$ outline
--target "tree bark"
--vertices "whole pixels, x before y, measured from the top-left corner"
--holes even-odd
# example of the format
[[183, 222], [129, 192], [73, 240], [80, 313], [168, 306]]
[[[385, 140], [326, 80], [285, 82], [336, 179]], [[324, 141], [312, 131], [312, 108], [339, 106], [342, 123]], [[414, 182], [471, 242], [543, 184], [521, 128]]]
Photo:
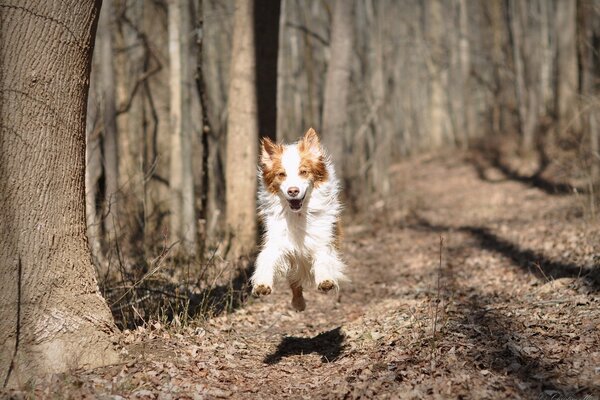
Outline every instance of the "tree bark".
[[589, 142], [591, 155], [591, 161], [590, 172], [592, 184], [597, 186], [600, 182], [600, 133], [598, 123], [598, 116], [600, 116], [600, 106], [595, 88], [596, 83], [598, 79], [598, 65], [594, 53], [595, 45], [600, 38], [600, 23], [598, 23], [598, 15], [594, 8], [595, 5], [593, 0], [583, 0], [578, 2], [577, 6], [579, 35], [578, 36], [579, 52], [581, 63], [581, 89], [583, 98], [585, 102], [583, 108], [586, 112], [583, 114], [585, 117], [582, 124], [586, 134], [589, 138]]
[[[151, 97], [150, 90], [150, 69], [158, 68], [146, 45], [144, 19], [152, 10], [148, 2], [104, 0], [102, 10], [114, 4], [117, 8], [113, 7], [111, 28], [114, 51], [111, 55], [115, 77], [117, 113], [118, 182], [119, 240], [120, 249], [126, 254], [141, 257], [148, 249], [148, 216], [155, 209], [154, 198], [148, 195], [151, 180], [147, 179], [159, 168], [153, 153], [157, 151], [154, 145], [158, 129], [158, 118], [162, 116], [162, 112], [155, 114], [154, 105], [148, 105], [154, 100], [146, 100]], [[168, 84], [165, 83], [164, 99], [156, 107], [168, 114], [168, 110], [161, 106], [168, 101]], [[152, 32], [164, 38], [166, 33], [162, 26]], [[161, 78], [161, 83], [168, 80]], [[133, 249], [127, 244], [134, 244]], [[141, 237], [143, 244], [139, 243]]]
[[119, 199], [119, 167], [118, 144], [116, 116], [116, 98], [115, 75], [113, 63], [113, 45], [111, 23], [113, 16], [112, 0], [104, 1], [99, 19], [97, 44], [98, 48], [99, 91], [101, 100], [102, 130], [103, 134], [102, 147], [105, 185], [104, 224], [107, 245], [111, 246], [117, 238], [117, 223], [119, 216], [118, 210], [120, 206]]
[[256, 243], [256, 192], [257, 188], [256, 167], [258, 152], [258, 132], [257, 99], [255, 76], [255, 46], [253, 26], [253, 0], [237, 0], [234, 18], [234, 27], [228, 101], [226, 174], [226, 218], [228, 229], [232, 237], [230, 253], [234, 258], [252, 250]]
[[105, 266], [105, 260], [102, 248], [102, 221], [98, 208], [99, 183], [102, 173], [102, 162], [101, 141], [99, 136], [100, 126], [99, 128], [100, 110], [98, 102], [99, 97], [97, 91], [97, 79], [93, 79], [93, 75], [97, 73], [97, 68], [92, 67], [88, 100], [86, 122], [86, 186], [85, 190], [86, 194], [86, 212], [87, 234], [90, 249], [96, 267]]
[[432, 0], [429, 2], [425, 3], [426, 14], [426, 37], [430, 55], [426, 59], [427, 67], [429, 74], [429, 103], [428, 107], [429, 119], [429, 135], [430, 141], [429, 145], [433, 148], [438, 148], [449, 142], [456, 142], [451, 127], [450, 117], [448, 114], [447, 83], [448, 85], [448, 72], [444, 65], [444, 41], [445, 37], [444, 28], [444, 4], [439, 0]]
[[93, 367], [116, 361], [117, 357], [112, 345], [116, 329], [109, 310], [99, 291], [86, 239], [85, 189], [85, 116], [93, 43], [100, 2], [76, 0], [58, 2], [1, 0], [0, 5], [0, 127], [0, 238], [0, 332], [0, 377], [10, 385], [22, 385], [32, 376], [81, 367]]
[[[509, 0], [509, 7], [510, 30], [511, 34], [514, 66], [515, 70], [515, 90], [518, 107], [519, 121], [519, 126], [522, 137], [522, 149], [525, 153], [531, 151], [535, 142], [535, 136], [538, 122], [539, 102], [538, 93], [539, 89], [539, 85], [534, 85], [533, 79], [537, 74], [540, 68], [535, 68], [535, 59], [536, 55], [531, 53], [535, 51], [530, 37], [532, 33], [528, 23], [528, 12], [527, 7], [532, 5], [532, 3], [521, 2], [518, 0]], [[524, 29], [528, 29], [528, 34], [524, 34]]]
[[325, 85], [323, 108], [323, 127], [322, 131], [324, 144], [334, 161], [339, 178], [344, 182], [348, 178], [345, 163], [346, 156], [345, 152], [346, 138], [347, 105], [351, 70], [351, 61], [354, 29], [353, 28], [353, 1], [336, 0], [333, 17], [329, 60]]
[[464, 116], [464, 135], [468, 139], [474, 138], [474, 129], [477, 123], [476, 118], [476, 111], [473, 106], [471, 99], [471, 60], [470, 49], [469, 26], [469, 17], [468, 4], [466, 0], [459, 0], [459, 41], [460, 63], [460, 69], [461, 81], [463, 85], [461, 98], [462, 108], [462, 112]]
[[171, 232], [171, 241], [180, 241], [179, 256], [195, 256], [197, 247], [197, 223], [195, 215], [194, 186], [192, 163], [192, 129], [190, 117], [192, 76], [188, 56], [190, 50], [191, 22], [189, 12], [190, 8], [187, 0], [170, 0], [168, 4], [168, 16], [170, 75], [170, 86], [171, 90], [170, 103], [171, 125], [172, 129], [170, 182], [171, 198], [171, 213], [170, 218]]
[[558, 119], [558, 136], [562, 135], [568, 129], [576, 131], [580, 131], [580, 125], [577, 115], [578, 71], [576, 33], [576, 1], [570, 0], [557, 0], [556, 5], [556, 17], [555, 28], [558, 33], [556, 43], [557, 48], [556, 53], [556, 98], [555, 108]]

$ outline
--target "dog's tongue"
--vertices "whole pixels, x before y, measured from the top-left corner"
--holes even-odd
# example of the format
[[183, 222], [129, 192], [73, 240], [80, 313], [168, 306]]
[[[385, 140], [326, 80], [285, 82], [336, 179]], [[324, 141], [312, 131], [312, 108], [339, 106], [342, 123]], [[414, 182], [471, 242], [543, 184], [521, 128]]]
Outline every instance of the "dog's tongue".
[[298, 210], [301, 208], [302, 204], [302, 200], [289, 200], [290, 208], [294, 210]]

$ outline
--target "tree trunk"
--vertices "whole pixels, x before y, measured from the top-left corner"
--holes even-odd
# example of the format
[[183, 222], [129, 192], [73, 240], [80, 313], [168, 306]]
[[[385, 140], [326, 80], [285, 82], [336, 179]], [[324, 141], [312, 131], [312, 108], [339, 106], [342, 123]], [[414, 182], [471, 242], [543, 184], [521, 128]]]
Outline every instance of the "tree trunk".
[[353, 2], [345, 0], [336, 0], [333, 17], [329, 60], [325, 85], [323, 109], [323, 127], [322, 131], [324, 143], [332, 158], [337, 170], [340, 179], [344, 182], [348, 177], [346, 172], [345, 159], [346, 136], [347, 106], [351, 69], [351, 61], [353, 41]]
[[111, 345], [116, 329], [109, 310], [99, 291], [86, 239], [85, 192], [85, 116], [93, 43], [100, 2], [76, 0], [58, 2], [1, 0], [0, 5], [0, 105], [0, 156], [0, 276], [0, 332], [0, 375], [8, 385], [22, 385], [32, 376], [82, 367], [93, 367], [116, 361], [118, 356]]
[[119, 168], [118, 145], [116, 117], [116, 99], [115, 76], [113, 62], [113, 45], [111, 23], [113, 17], [112, 0], [104, 1], [100, 15], [98, 29], [98, 49], [99, 91], [101, 100], [102, 126], [103, 137], [102, 144], [104, 169], [105, 187], [104, 223], [107, 245], [111, 246], [117, 238], [117, 222], [119, 217], [118, 210], [120, 206], [119, 197]]
[[583, 0], [578, 2], [578, 26], [580, 30], [578, 36], [579, 52], [581, 63], [581, 85], [582, 97], [585, 102], [582, 108], [587, 112], [583, 114], [586, 118], [582, 121], [585, 132], [589, 139], [591, 158], [590, 172], [592, 184], [597, 186], [600, 182], [600, 135], [598, 123], [598, 117], [600, 114], [600, 105], [595, 88], [598, 72], [598, 67], [594, 52], [596, 43], [600, 37], [600, 23], [598, 23], [598, 15], [594, 8], [595, 5], [593, 0]]
[[448, 79], [448, 71], [444, 66], [445, 62], [444, 45], [445, 34], [444, 29], [444, 4], [439, 0], [432, 0], [425, 3], [426, 13], [426, 37], [430, 55], [426, 59], [427, 67], [429, 74], [429, 103], [428, 107], [429, 117], [429, 135], [430, 141], [429, 145], [433, 148], [438, 148], [451, 141], [455, 142], [448, 113], [448, 101], [446, 91]]
[[277, 117], [277, 70], [279, 39], [280, 18], [281, 4], [280, 0], [254, 1], [254, 13], [253, 17], [254, 23], [255, 47], [257, 100], [258, 123], [260, 135], [276, 141]]
[[491, 130], [496, 137], [504, 131], [503, 121], [505, 112], [506, 94], [506, 87], [507, 87], [503, 65], [505, 61], [505, 55], [503, 50], [503, 46], [505, 42], [506, 35], [503, 0], [491, 0], [485, 4], [489, 9], [489, 17], [491, 21], [492, 39], [492, 46], [491, 53], [493, 73], [493, 101], [491, 113]]
[[555, 108], [558, 119], [558, 136], [563, 135], [567, 129], [577, 131], [581, 130], [577, 115], [578, 71], [576, 36], [576, 1], [570, 0], [557, 0], [556, 5], [556, 19], [555, 28], [558, 33], [556, 41], [556, 61], [557, 65], [556, 76], [556, 99]]
[[459, 41], [460, 63], [460, 69], [461, 81], [463, 85], [462, 91], [461, 101], [463, 109], [462, 112], [464, 115], [464, 135], [468, 139], [472, 139], [474, 135], [474, 129], [477, 123], [476, 118], [476, 111], [473, 106], [471, 99], [471, 62], [470, 49], [469, 26], [469, 18], [468, 5], [466, 0], [459, 0]]
[[255, 47], [253, 25], [253, 0], [237, 0], [235, 10], [228, 104], [226, 172], [226, 219], [228, 228], [233, 237], [230, 253], [234, 258], [253, 249], [256, 243], [256, 192], [257, 188], [256, 169], [258, 146], [258, 125], [255, 76]]
[[[86, 194], [86, 212], [87, 234], [89, 245], [96, 268], [105, 265], [105, 260], [102, 248], [102, 222], [98, 207], [99, 183], [102, 173], [102, 162], [101, 141], [99, 136], [100, 126], [99, 128], [100, 108], [98, 103], [97, 80], [91, 77], [88, 99], [86, 122], [86, 186], [85, 190]], [[91, 72], [92, 76], [97, 73], [97, 68], [93, 67]]]
[[170, 101], [171, 124], [172, 130], [170, 183], [171, 197], [171, 241], [181, 241], [179, 256], [192, 256], [196, 255], [197, 237], [197, 225], [194, 206], [194, 185], [192, 165], [192, 129], [190, 115], [192, 77], [188, 57], [190, 49], [191, 23], [189, 12], [190, 8], [187, 0], [170, 0], [168, 4], [168, 16], [170, 75], [170, 86], [171, 90]]
[[511, 32], [514, 67], [515, 69], [515, 90], [518, 107], [519, 121], [519, 126], [522, 137], [522, 149], [525, 153], [531, 151], [535, 142], [535, 137], [538, 115], [538, 99], [537, 92], [539, 87], [533, 84], [532, 80], [533, 76], [532, 71], [539, 71], [534, 67], [532, 58], [536, 55], [530, 53], [535, 50], [532, 45], [530, 35], [524, 34], [524, 29], [531, 29], [525, 21], [528, 21], [528, 14], [527, 7], [532, 4], [518, 1], [520, 0], [510, 0], [509, 5], [510, 33]]

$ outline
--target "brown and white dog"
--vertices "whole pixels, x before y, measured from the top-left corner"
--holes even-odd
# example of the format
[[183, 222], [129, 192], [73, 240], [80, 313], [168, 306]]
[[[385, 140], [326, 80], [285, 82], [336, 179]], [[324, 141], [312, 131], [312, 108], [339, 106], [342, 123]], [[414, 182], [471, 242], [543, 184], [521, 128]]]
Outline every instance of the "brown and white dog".
[[298, 311], [303, 311], [306, 306], [302, 291], [305, 286], [315, 284], [319, 290], [325, 292], [338, 287], [339, 282], [344, 279], [343, 271], [345, 267], [338, 250], [339, 240], [339, 220], [341, 205], [338, 199], [340, 188], [332, 162], [321, 145], [317, 133], [311, 127], [298, 142], [289, 145], [275, 144], [267, 138], [262, 140], [262, 152], [260, 157], [259, 178], [258, 209], [265, 226], [265, 231], [262, 249], [257, 258], [255, 271], [251, 279], [254, 296], [269, 295], [273, 289], [274, 277], [285, 277], [292, 290], [292, 306]]

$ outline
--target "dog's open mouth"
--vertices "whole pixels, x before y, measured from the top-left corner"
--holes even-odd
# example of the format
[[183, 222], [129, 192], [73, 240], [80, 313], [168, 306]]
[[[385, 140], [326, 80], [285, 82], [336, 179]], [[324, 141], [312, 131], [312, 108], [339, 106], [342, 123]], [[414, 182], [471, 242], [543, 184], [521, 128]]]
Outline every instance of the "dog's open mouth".
[[290, 199], [288, 201], [290, 208], [294, 211], [299, 211], [301, 208], [303, 203], [303, 199]]

